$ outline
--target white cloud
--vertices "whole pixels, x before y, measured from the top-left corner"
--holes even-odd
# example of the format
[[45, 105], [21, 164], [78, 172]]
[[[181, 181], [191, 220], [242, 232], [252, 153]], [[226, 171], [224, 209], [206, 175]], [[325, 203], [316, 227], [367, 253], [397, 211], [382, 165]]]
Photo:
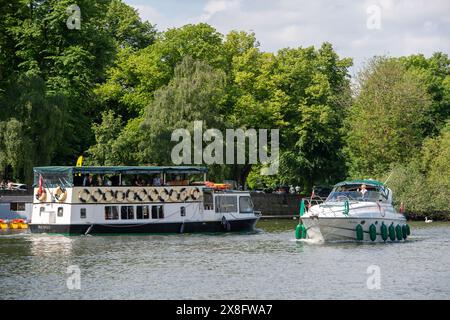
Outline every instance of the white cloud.
[[239, 8], [239, 4], [240, 4], [239, 0], [211, 0], [206, 3], [206, 4], [204, 8], [204, 13], [200, 18], [201, 21], [208, 21], [214, 14], [225, 11], [230, 10], [235, 10]]
[[[306, 47], [312, 45], [318, 46], [325, 41], [330, 42], [341, 56], [354, 58], [357, 70], [361, 62], [375, 55], [386, 54], [394, 56], [421, 53], [428, 55], [435, 51], [450, 52], [450, 1], [446, 0], [319, 0], [314, 1], [284, 0], [275, 1], [269, 0], [211, 0], [203, 2], [202, 6], [188, 14], [177, 14], [180, 6], [174, 1], [170, 11], [162, 13], [146, 9], [141, 14], [143, 18], [164, 27], [180, 26], [188, 23], [207, 22], [224, 34], [234, 29], [255, 32], [263, 50], [274, 52], [284, 47]], [[374, 5], [380, 7], [381, 29], [367, 29], [367, 8]], [[199, 1], [191, 3], [199, 5]]]

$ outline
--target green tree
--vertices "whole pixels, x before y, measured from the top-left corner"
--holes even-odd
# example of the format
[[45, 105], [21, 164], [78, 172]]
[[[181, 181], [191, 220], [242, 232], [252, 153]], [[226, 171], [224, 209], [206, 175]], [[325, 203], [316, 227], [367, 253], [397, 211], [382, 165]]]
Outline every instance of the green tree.
[[114, 145], [123, 128], [122, 124], [122, 120], [120, 116], [116, 116], [112, 110], [102, 112], [102, 122], [98, 124], [93, 123], [92, 130], [95, 136], [96, 143], [88, 149], [87, 153], [89, 156], [87, 160], [89, 164], [104, 166], [113, 165], [117, 165], [114, 149]]
[[363, 177], [378, 176], [389, 170], [391, 165], [406, 163], [419, 151], [424, 138], [430, 105], [430, 98], [421, 78], [409, 71], [400, 63], [393, 59], [383, 58], [375, 58], [359, 76], [358, 81], [358, 94], [347, 116], [347, 141], [346, 152], [348, 156], [350, 171], [350, 176]]
[[137, 51], [126, 48], [119, 51], [117, 58], [113, 67], [109, 69], [106, 82], [96, 89], [96, 93], [105, 109], [111, 109], [123, 117], [125, 121], [142, 115], [145, 109], [152, 101], [156, 90], [165, 85], [173, 78], [175, 66], [179, 64], [185, 56], [190, 56], [194, 59], [203, 61], [214, 67], [223, 66], [222, 45], [222, 36], [213, 28], [205, 23], [195, 25], [187, 25], [180, 28], [174, 28], [160, 34], [152, 45]]
[[446, 120], [450, 118], [450, 60], [447, 54], [441, 52], [437, 52], [428, 58], [421, 54], [413, 55], [405, 57], [400, 57], [398, 60], [405, 66], [407, 70], [413, 73], [415, 77], [420, 78], [426, 87], [431, 99], [431, 105], [428, 111], [429, 119], [425, 129], [425, 133], [427, 136], [431, 135], [433, 136], [439, 134], [439, 130], [445, 125]]
[[193, 121], [203, 121], [203, 128], [223, 129], [223, 117], [217, 112], [218, 106], [223, 96], [225, 84], [225, 75], [223, 71], [214, 69], [205, 63], [186, 56], [175, 69], [173, 78], [168, 85], [157, 90], [153, 103], [147, 108], [142, 129], [143, 137], [142, 161], [160, 164], [171, 164], [171, 149], [176, 143], [170, 141], [173, 130], [178, 129], [188, 129], [193, 136]]
[[154, 26], [149, 23], [148, 21], [142, 22], [138, 14], [137, 10], [127, 5], [120, 0], [112, 0], [109, 5], [105, 18], [106, 27], [111, 37], [115, 39], [116, 44], [118, 48], [130, 47], [136, 49], [142, 49], [152, 44], [155, 40], [157, 35], [157, 31]]

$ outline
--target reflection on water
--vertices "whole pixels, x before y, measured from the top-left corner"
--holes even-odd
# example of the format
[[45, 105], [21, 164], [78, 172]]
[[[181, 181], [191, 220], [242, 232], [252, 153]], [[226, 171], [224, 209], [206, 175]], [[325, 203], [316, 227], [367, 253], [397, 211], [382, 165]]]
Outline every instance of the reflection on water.
[[[412, 236], [404, 243], [368, 244], [342, 243], [310, 244], [294, 240], [294, 230], [297, 220], [262, 220], [257, 224], [258, 232], [237, 234], [133, 235], [99, 236], [88, 236], [32, 235], [28, 233], [0, 233], [0, 299], [190, 299], [316, 299], [383, 299], [450, 298], [450, 223], [412, 223]], [[372, 265], [380, 266], [381, 276], [381, 290], [371, 290], [367, 289], [368, 268]], [[66, 284], [69, 276], [67, 268], [72, 265], [79, 266], [81, 273], [81, 290], [69, 290]]]

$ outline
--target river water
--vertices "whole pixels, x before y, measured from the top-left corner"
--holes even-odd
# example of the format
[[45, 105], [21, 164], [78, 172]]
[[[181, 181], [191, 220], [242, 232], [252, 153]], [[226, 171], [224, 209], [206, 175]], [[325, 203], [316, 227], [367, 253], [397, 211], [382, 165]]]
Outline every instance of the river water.
[[92, 236], [33, 235], [28, 233], [0, 234], [0, 299], [450, 299], [450, 223], [412, 223], [412, 235], [405, 243], [363, 244], [348, 243], [312, 244], [295, 241], [294, 236], [295, 220], [267, 220], [257, 223], [258, 232], [244, 234], [140, 235]]

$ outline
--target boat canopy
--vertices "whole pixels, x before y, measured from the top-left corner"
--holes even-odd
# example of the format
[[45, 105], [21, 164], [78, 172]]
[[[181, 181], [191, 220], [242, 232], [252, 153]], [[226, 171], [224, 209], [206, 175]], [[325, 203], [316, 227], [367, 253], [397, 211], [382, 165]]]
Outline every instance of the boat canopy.
[[363, 184], [376, 186], [381, 187], [385, 187], [385, 185], [383, 183], [376, 180], [366, 179], [363, 179], [359, 180], [354, 180], [344, 181], [339, 183], [334, 186], [336, 187], [346, 185], [352, 185]]
[[68, 187], [73, 186], [73, 179], [74, 175], [89, 174], [118, 174], [130, 175], [137, 174], [155, 174], [160, 173], [167, 174], [165, 173], [184, 174], [199, 174], [207, 172], [207, 168], [198, 166], [81, 166], [77, 167], [69, 166], [48, 166], [46, 167], [36, 167], [33, 169], [34, 173], [34, 185], [38, 185], [40, 175], [42, 175], [47, 186], [51, 186], [58, 185]]

